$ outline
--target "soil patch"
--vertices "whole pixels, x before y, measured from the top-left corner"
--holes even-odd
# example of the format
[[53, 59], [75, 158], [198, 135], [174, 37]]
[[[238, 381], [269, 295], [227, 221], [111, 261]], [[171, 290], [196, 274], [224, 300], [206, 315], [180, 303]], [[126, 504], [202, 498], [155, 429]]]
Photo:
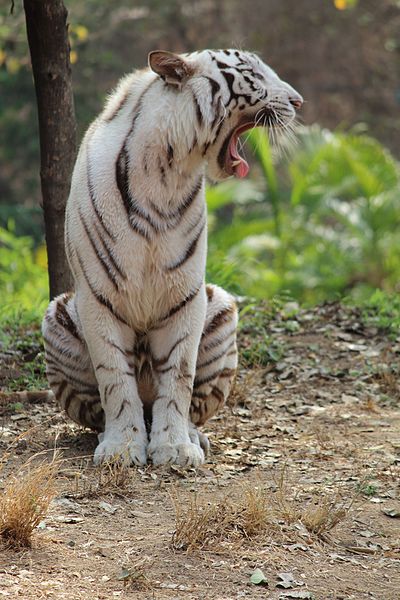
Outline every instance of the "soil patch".
[[[6, 392], [14, 376], [25, 369], [16, 349], [0, 355], [1, 415], [0, 455], [3, 459], [0, 486], [5, 487], [8, 478], [36, 452], [38, 462], [58, 448], [64, 457], [57, 480], [58, 494], [34, 535], [32, 549], [17, 551], [2, 547], [0, 555], [0, 598], [108, 599], [112, 598], [167, 599], [312, 598], [316, 600], [353, 599], [398, 600], [400, 585], [400, 423], [398, 371], [400, 343], [376, 328], [366, 326], [357, 311], [334, 304], [308, 310], [277, 311], [261, 329], [258, 316], [248, 313], [240, 341], [246, 367], [240, 369], [232, 405], [205, 427], [213, 451], [207, 463], [198, 470], [97, 468], [90, 462], [97, 438], [67, 421], [54, 406], [42, 402], [22, 403]], [[192, 546], [176, 533], [189, 524], [183, 520], [203, 515], [203, 536]], [[248, 530], [243, 499], [254, 497], [266, 513]], [[258, 584], [249, 580], [257, 568], [264, 576]], [[254, 346], [261, 366], [250, 365]], [[220, 520], [220, 526], [212, 528], [215, 518]]]

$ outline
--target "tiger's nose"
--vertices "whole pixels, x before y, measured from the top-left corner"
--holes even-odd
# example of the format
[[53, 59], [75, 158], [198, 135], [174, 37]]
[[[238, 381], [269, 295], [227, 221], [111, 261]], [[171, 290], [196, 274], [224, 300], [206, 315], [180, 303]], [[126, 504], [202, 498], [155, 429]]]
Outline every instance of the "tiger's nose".
[[298, 110], [302, 107], [303, 103], [303, 99], [301, 95], [300, 94], [296, 94], [289, 97], [289, 102], [293, 105], [296, 110]]

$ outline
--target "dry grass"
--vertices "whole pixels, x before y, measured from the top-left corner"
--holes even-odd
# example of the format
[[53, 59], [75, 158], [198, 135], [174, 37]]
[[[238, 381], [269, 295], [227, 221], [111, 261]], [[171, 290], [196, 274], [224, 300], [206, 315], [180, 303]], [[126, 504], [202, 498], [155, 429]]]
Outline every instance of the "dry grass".
[[277, 486], [276, 500], [277, 506], [277, 517], [289, 525], [293, 523], [300, 523], [306, 528], [308, 532], [323, 540], [327, 540], [327, 534], [341, 522], [345, 519], [355, 500], [356, 494], [346, 502], [343, 501], [338, 491], [331, 492], [326, 494], [322, 490], [322, 495], [318, 497], [318, 500], [309, 502], [304, 506], [299, 505], [297, 498], [292, 498], [287, 488], [287, 484], [285, 479], [286, 471], [286, 466], [281, 471]]
[[14, 475], [10, 477], [0, 497], [0, 535], [8, 545], [16, 547], [30, 547], [32, 542], [32, 536], [35, 529], [47, 513], [50, 502], [56, 495], [55, 479], [61, 462], [54, 456], [51, 462], [44, 462], [38, 465], [32, 465], [32, 459], [27, 463]]
[[298, 515], [298, 519], [306, 528], [310, 533], [314, 534], [318, 537], [325, 540], [328, 533], [341, 522], [344, 520], [350, 508], [350, 505], [345, 505], [337, 494], [333, 498], [326, 497], [319, 500], [317, 504], [309, 505], [301, 510]]
[[267, 496], [261, 488], [246, 488], [240, 498], [236, 500], [231, 498], [225, 497], [217, 503], [200, 502], [197, 495], [187, 503], [182, 504], [175, 494], [174, 498], [176, 529], [173, 535], [172, 544], [174, 548], [192, 551], [196, 549], [206, 549], [211, 545], [215, 546], [215, 542], [233, 542], [253, 538], [263, 532], [269, 527], [273, 527], [273, 513], [268, 505]]
[[66, 467], [63, 471], [63, 475], [74, 480], [74, 495], [78, 498], [95, 498], [102, 497], [106, 495], [116, 495], [122, 497], [127, 497], [131, 494], [133, 489], [137, 487], [139, 478], [137, 470], [129, 467], [119, 460], [108, 461], [99, 466], [93, 466], [93, 456], [89, 455], [81, 458], [81, 464], [71, 468]]
[[137, 591], [152, 591], [154, 587], [153, 583], [146, 574], [146, 570], [152, 565], [148, 565], [148, 557], [138, 561], [131, 566], [123, 568], [121, 573], [118, 577], [118, 580], [123, 582], [124, 588]]
[[[331, 541], [329, 534], [337, 525], [345, 519], [356, 497], [344, 502], [338, 492], [323, 492], [303, 505], [297, 496], [293, 497], [286, 480], [286, 469], [283, 468], [278, 479], [275, 492], [265, 490], [262, 485], [244, 488], [240, 497], [223, 497], [219, 502], [207, 502], [196, 495], [188, 501], [180, 499], [175, 493], [173, 499], [175, 510], [175, 530], [172, 540], [172, 546], [176, 549], [191, 551], [198, 549], [206, 550], [211, 546], [214, 552], [220, 543], [240, 543], [269, 532], [273, 535], [275, 540], [288, 532], [291, 539], [305, 529], [313, 537], [325, 541]], [[299, 523], [303, 526], [299, 531]]]
[[[381, 368], [376, 374], [374, 378], [378, 383], [382, 391], [390, 397], [394, 401], [398, 401], [400, 398], [400, 388], [398, 378], [398, 374], [392, 370]], [[390, 364], [390, 359], [388, 359], [388, 364]]]
[[261, 378], [266, 369], [254, 368], [246, 373], [240, 380], [238, 375], [234, 381], [232, 389], [226, 403], [232, 410], [238, 406], [248, 406], [250, 399], [249, 394], [249, 390], [253, 389], [260, 384]]

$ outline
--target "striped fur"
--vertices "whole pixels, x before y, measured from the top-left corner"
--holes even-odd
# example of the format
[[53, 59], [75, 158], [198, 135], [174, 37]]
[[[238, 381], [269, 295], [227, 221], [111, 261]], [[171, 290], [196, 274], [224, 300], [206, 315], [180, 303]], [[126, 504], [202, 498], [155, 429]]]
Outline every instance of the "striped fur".
[[66, 250], [75, 282], [75, 293], [60, 296], [50, 303], [43, 323], [48, 379], [59, 404], [74, 421], [101, 433], [94, 459], [96, 463], [118, 456], [136, 464], [145, 464], [149, 457], [154, 464], [200, 465], [209, 442], [196, 428], [218, 411], [228, 397], [237, 365], [236, 333], [237, 311], [232, 297], [220, 288], [204, 284], [207, 231], [204, 183], [205, 166], [214, 180], [230, 176], [228, 151], [234, 130], [247, 120], [281, 126], [294, 118], [293, 102], [302, 98], [253, 54], [233, 50], [209, 51], [182, 56], [161, 52], [150, 54], [150, 68], [125, 77], [85, 135], [76, 163], [66, 213]]

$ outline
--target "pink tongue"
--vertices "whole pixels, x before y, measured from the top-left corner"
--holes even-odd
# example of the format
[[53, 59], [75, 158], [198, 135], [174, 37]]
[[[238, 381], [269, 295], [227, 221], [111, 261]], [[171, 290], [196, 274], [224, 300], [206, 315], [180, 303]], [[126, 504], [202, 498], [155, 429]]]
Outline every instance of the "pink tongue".
[[238, 135], [233, 135], [230, 143], [229, 148], [231, 159], [234, 162], [241, 161], [232, 168], [236, 177], [241, 178], [246, 177], [249, 171], [249, 166], [246, 160], [241, 157], [238, 153], [237, 147]]

